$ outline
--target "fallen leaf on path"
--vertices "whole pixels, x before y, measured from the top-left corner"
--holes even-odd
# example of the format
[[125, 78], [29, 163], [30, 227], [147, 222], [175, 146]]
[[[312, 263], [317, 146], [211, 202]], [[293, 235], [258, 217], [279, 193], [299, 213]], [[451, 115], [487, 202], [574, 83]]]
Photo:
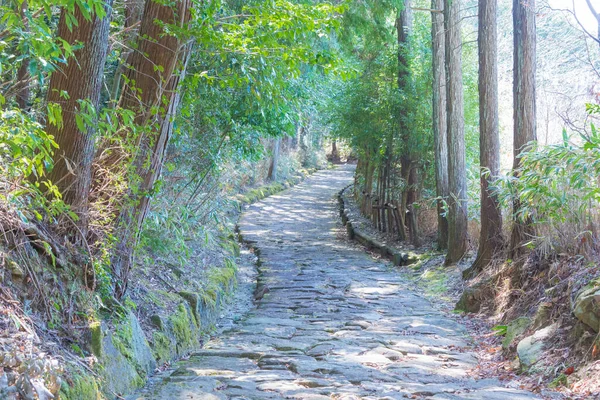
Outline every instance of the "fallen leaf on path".
[[570, 375], [574, 373], [574, 369], [575, 370], [573, 366], [569, 367], [564, 371], [565, 376], [566, 375]]

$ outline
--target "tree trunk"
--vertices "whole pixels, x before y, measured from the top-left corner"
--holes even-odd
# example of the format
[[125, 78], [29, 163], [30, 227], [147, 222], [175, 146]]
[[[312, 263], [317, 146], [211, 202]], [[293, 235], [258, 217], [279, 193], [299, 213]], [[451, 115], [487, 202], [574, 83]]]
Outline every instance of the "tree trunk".
[[479, 0], [478, 26], [479, 68], [479, 105], [480, 127], [480, 152], [481, 218], [481, 227], [478, 254], [476, 260], [470, 268], [462, 273], [465, 278], [473, 276], [487, 266], [502, 245], [502, 217], [497, 195], [490, 190], [490, 186], [498, 176], [500, 172], [500, 147], [498, 113], [498, 81], [497, 58], [497, 0]]
[[415, 204], [420, 199], [419, 180], [419, 169], [414, 165], [412, 165], [409, 172], [408, 179], [407, 206], [407, 218], [409, 237], [412, 244], [417, 247], [420, 246], [420, 235], [418, 225], [418, 216]]
[[[24, 111], [29, 111], [30, 107], [29, 103], [30, 101], [30, 85], [28, 81], [29, 79], [29, 66], [30, 62], [29, 57], [25, 57], [22, 61], [17, 73], [17, 81], [20, 87], [16, 95], [16, 101], [20, 109]], [[24, 25], [23, 28], [26, 33], [29, 29], [29, 24], [25, 14], [28, 7], [28, 2], [26, 0], [21, 3], [19, 9], [19, 13]]]
[[273, 181], [277, 181], [277, 170], [280, 152], [280, 146], [281, 138], [276, 138], [273, 143], [272, 155], [270, 164], [267, 177], [267, 180]]
[[333, 163], [339, 163], [340, 161], [340, 157], [339, 152], [337, 146], [337, 142], [334, 138], [334, 140], [332, 140], [332, 152], [331, 159]]
[[[411, 122], [410, 111], [403, 100], [401, 105], [399, 123], [400, 134], [405, 145], [404, 153], [401, 157], [401, 174], [404, 181], [404, 192], [402, 198], [402, 208], [400, 212], [407, 217], [407, 221], [410, 241], [415, 246], [419, 246], [419, 234], [418, 221], [415, 217], [413, 203], [418, 198], [418, 173], [412, 171], [415, 167], [419, 156], [411, 146], [410, 144], [415, 131]], [[398, 87], [405, 100], [414, 96], [414, 87], [410, 73], [410, 55], [409, 53], [410, 37], [412, 29], [412, 17], [411, 0], [405, 0], [400, 15], [396, 23], [399, 50], [398, 51]], [[399, 237], [406, 237], [403, 231]]]
[[[132, 41], [137, 35], [137, 29], [134, 28], [136, 24], [140, 23], [144, 6], [144, 0], [124, 0], [124, 13], [125, 17], [124, 26], [126, 33], [122, 40], [126, 45], [130, 46]], [[123, 49], [115, 73], [113, 80], [111, 92], [111, 99], [115, 105], [119, 98], [122, 77], [125, 72], [125, 65], [122, 60], [128, 60], [132, 53], [132, 51]]]
[[446, 67], [447, 85], [446, 83], [448, 129], [447, 134], [448, 148], [449, 204], [448, 233], [449, 237], [446, 263], [451, 264], [460, 260], [465, 254], [467, 250], [467, 205], [466, 170], [464, 129], [464, 117], [462, 63], [461, 53], [462, 49], [460, 8], [462, 3], [460, 0], [445, 0], [444, 19], [446, 32], [445, 43]]
[[[433, 108], [432, 112], [433, 120], [434, 149], [436, 190], [436, 196], [441, 200], [437, 201], [438, 226], [437, 233], [437, 246], [439, 250], [447, 249], [448, 240], [448, 222], [444, 212], [444, 201], [448, 201], [448, 153], [446, 109], [446, 88], [444, 19], [443, 14], [438, 12], [432, 12], [432, 59], [433, 81]], [[432, 10], [444, 10], [444, 0], [432, 0]]]
[[[59, 104], [62, 108], [62, 126], [47, 125], [46, 130], [49, 135], [53, 135], [59, 147], [54, 156], [54, 166], [48, 177], [58, 187], [64, 200], [80, 218], [79, 226], [84, 234], [87, 230], [88, 199], [91, 183], [91, 167], [94, 154], [96, 124], [85, 125], [81, 131], [76, 118], [80, 112], [91, 111], [80, 109], [80, 101], [88, 101], [95, 111], [98, 108], [107, 49], [111, 7], [112, 1], [107, 1], [105, 6], [107, 14], [102, 20], [93, 14], [89, 21], [84, 18], [78, 6], [73, 13], [79, 25], [71, 30], [67, 27], [67, 11], [63, 9], [58, 26], [58, 36], [73, 46], [83, 42], [84, 47], [76, 51], [74, 57], [68, 60], [66, 65], [51, 75], [47, 98], [48, 103]], [[63, 96], [63, 92], [68, 93], [68, 99]]]
[[410, 240], [412, 235], [411, 228], [409, 210], [409, 202], [410, 192], [409, 185], [411, 170], [413, 167], [413, 161], [406, 155], [402, 155], [400, 159], [401, 177], [404, 188], [402, 192], [402, 196], [400, 204], [400, 209], [399, 211], [402, 216], [403, 225], [403, 229], [402, 233], [400, 237], [401, 240], [406, 240], [407, 236], [404, 228], [409, 228], [408, 237]]
[[[514, 140], [513, 144], [514, 158], [513, 171], [515, 176], [519, 176], [520, 159], [520, 153], [525, 150], [529, 142], [536, 140], [536, 95], [535, 90], [536, 60], [536, 33], [535, 10], [535, 0], [529, 0], [525, 3], [521, 0], [513, 0], [514, 53], [513, 89], [514, 105]], [[513, 207], [513, 225], [511, 237], [510, 257], [514, 260], [523, 253], [523, 244], [534, 235], [532, 221], [523, 221], [518, 215], [521, 204], [516, 193]]]
[[120, 107], [136, 112], [135, 122], [141, 129], [136, 138], [134, 159], [132, 165], [135, 172], [130, 179], [130, 194], [124, 202], [118, 218], [116, 251], [111, 261], [113, 272], [118, 280], [115, 290], [116, 297], [121, 297], [126, 291], [128, 278], [143, 221], [147, 213], [154, 186], [162, 170], [166, 150], [173, 128], [173, 122], [180, 100], [178, 91], [179, 82], [184, 77], [189, 56], [189, 48], [183, 44], [181, 39], [164, 33], [163, 24], [183, 26], [189, 21], [191, 0], [179, 0], [168, 6], [157, 0], [148, 0], [145, 5], [136, 49], [129, 58], [129, 65], [127, 69], [125, 83], [120, 100]]
[[411, 0], [405, 0], [396, 23], [398, 46], [399, 44], [398, 59], [398, 66], [399, 70], [398, 77], [398, 86], [401, 90], [407, 88], [410, 83], [410, 76], [409, 61], [407, 47], [409, 44], [409, 40], [412, 28], [412, 19]]

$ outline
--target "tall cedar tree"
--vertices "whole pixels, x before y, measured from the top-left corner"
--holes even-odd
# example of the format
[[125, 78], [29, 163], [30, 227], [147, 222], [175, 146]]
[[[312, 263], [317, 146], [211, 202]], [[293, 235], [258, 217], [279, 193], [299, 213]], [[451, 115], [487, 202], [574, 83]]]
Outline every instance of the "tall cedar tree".
[[[137, 30], [136, 28], [140, 23], [144, 6], [144, 0], [124, 0], [124, 30], [126, 33], [122, 40], [127, 46], [131, 45], [131, 43], [137, 36]], [[111, 99], [114, 105], [118, 101], [120, 92], [122, 76], [125, 72], [125, 67], [126, 63], [120, 61], [116, 69], [112, 84], [111, 93]], [[125, 60], [133, 53], [129, 46], [122, 51], [120, 59]]]
[[[401, 157], [401, 165], [402, 177], [407, 185], [404, 195], [404, 207], [407, 211], [406, 216], [407, 216], [406, 223], [408, 227], [410, 242], [416, 246], [419, 246], [419, 236], [418, 219], [413, 204], [419, 200], [419, 185], [418, 156], [414, 150], [409, 144], [414, 131], [409, 113], [410, 108], [408, 104], [402, 101], [400, 111], [399, 124], [400, 134], [406, 146]], [[414, 87], [410, 71], [410, 54], [409, 50], [412, 25], [412, 13], [410, 0], [405, 0], [396, 23], [399, 49], [398, 50], [398, 87], [406, 99], [412, 97]], [[391, 154], [388, 154], [387, 159], [391, 159]], [[387, 148], [391, 147], [391, 143], [389, 143]], [[388, 170], [390, 169], [389, 162], [388, 163]]]
[[433, 125], [435, 170], [437, 203], [438, 225], [437, 247], [441, 250], [446, 249], [448, 242], [448, 222], [444, 212], [444, 199], [448, 199], [448, 155], [446, 105], [446, 82], [445, 59], [445, 36], [443, 11], [444, 5], [444, 0], [432, 0], [432, 55], [433, 91], [432, 111]]
[[478, 25], [479, 75], [480, 154], [481, 218], [481, 225], [478, 255], [470, 269], [464, 271], [463, 276], [469, 277], [485, 268], [502, 245], [502, 217], [498, 199], [490, 187], [500, 170], [500, 148], [498, 106], [498, 78], [497, 55], [497, 0], [479, 0]]
[[116, 235], [117, 239], [116, 251], [111, 261], [113, 272], [119, 280], [114, 293], [119, 297], [125, 293], [129, 274], [143, 221], [148, 211], [152, 191], [157, 180], [161, 173], [168, 143], [173, 131], [173, 120], [181, 98], [177, 92], [180, 81], [184, 76], [189, 56], [189, 49], [182, 39], [165, 33], [164, 26], [169, 25], [184, 27], [190, 19], [191, 0], [181, 0], [165, 5], [163, 1], [147, 0], [144, 9], [136, 49], [130, 55], [119, 104], [122, 108], [135, 111], [135, 124], [141, 128], [137, 135], [134, 148], [136, 152], [133, 161], [134, 175], [130, 182], [132, 186], [128, 198], [124, 201], [118, 218]]
[[66, 65], [53, 73], [50, 80], [47, 98], [48, 103], [59, 104], [62, 108], [62, 124], [58, 125], [49, 124], [46, 128], [48, 134], [53, 135], [59, 147], [54, 156], [54, 166], [48, 178], [56, 185], [61, 192], [64, 200], [80, 218], [79, 227], [85, 235], [87, 228], [88, 200], [92, 177], [92, 164], [95, 146], [95, 124], [86, 124], [81, 131], [77, 121], [77, 113], [89, 111], [80, 109], [82, 102], [87, 102], [96, 110], [99, 104], [103, 73], [107, 53], [110, 16], [112, 1], [107, 1], [105, 5], [106, 15], [102, 18], [92, 14], [89, 20], [84, 17], [77, 5], [73, 14], [77, 22], [77, 26], [68, 26], [69, 11], [62, 9], [58, 28], [58, 36], [73, 46], [83, 43], [83, 47], [74, 52], [74, 56], [68, 60]]
[[451, 264], [457, 262], [465, 255], [467, 248], [467, 195], [464, 122], [464, 101], [463, 96], [461, 23], [460, 10], [462, 2], [458, 0], [445, 0], [444, 17], [446, 36], [445, 50], [446, 60], [447, 125], [449, 193], [448, 203], [449, 207], [448, 230], [448, 250], [446, 258], [446, 264]]
[[[529, 142], [536, 140], [536, 92], [535, 87], [536, 65], [536, 35], [535, 0], [513, 0], [514, 53], [513, 89], [514, 107], [514, 136], [513, 143], [514, 159], [513, 170], [515, 175], [519, 176], [520, 158], [520, 153], [525, 150]], [[513, 204], [514, 218], [511, 236], [511, 257], [513, 261], [523, 254], [523, 244], [533, 236], [534, 232], [532, 222], [528, 220], [522, 220], [518, 214], [521, 205], [517, 194]]]

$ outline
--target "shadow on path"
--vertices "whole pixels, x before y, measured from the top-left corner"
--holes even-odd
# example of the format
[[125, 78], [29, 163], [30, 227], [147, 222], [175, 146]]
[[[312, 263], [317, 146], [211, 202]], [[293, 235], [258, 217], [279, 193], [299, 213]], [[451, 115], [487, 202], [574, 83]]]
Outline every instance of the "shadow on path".
[[428, 301], [410, 289], [410, 284], [402, 279], [388, 264], [375, 260], [347, 242], [337, 238], [341, 227], [337, 212], [336, 192], [353, 180], [353, 166], [343, 166], [335, 170], [320, 172], [296, 187], [255, 204], [244, 214], [240, 226], [243, 237], [259, 247], [261, 256], [260, 279], [270, 289], [242, 322], [184, 362], [179, 363], [175, 371], [155, 382], [135, 398], [140, 399], [392, 399], [419, 398], [446, 399], [531, 399], [536, 397], [529, 393], [504, 387], [498, 380], [473, 380], [466, 373], [478, 363], [469, 347], [469, 339], [464, 327], [431, 306]]

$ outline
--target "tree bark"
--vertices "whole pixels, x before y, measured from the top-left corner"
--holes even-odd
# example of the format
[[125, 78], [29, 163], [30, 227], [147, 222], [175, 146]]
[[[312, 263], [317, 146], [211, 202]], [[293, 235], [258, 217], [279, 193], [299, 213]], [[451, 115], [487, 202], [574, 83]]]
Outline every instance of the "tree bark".
[[[410, 109], [402, 102], [400, 113], [399, 124], [400, 134], [405, 145], [401, 159], [402, 176], [405, 184], [405, 192], [403, 195], [402, 208], [401, 212], [407, 216], [407, 222], [410, 240], [413, 245], [418, 246], [420, 236], [418, 222], [413, 204], [419, 197], [418, 188], [419, 186], [417, 169], [417, 162], [419, 155], [410, 144], [413, 139], [414, 131], [410, 115]], [[412, 29], [412, 12], [410, 0], [405, 0], [401, 11], [396, 23], [398, 39], [398, 87], [405, 99], [414, 96], [414, 87], [410, 71], [410, 58], [408, 46], [410, 45], [410, 37]], [[400, 237], [405, 237], [403, 231]]]
[[167, 147], [173, 128], [173, 121], [181, 98], [177, 91], [180, 80], [184, 77], [189, 56], [189, 47], [185, 46], [180, 38], [166, 34], [163, 29], [163, 23], [183, 27], [190, 19], [191, 0], [179, 0], [168, 6], [157, 0], [148, 0], [145, 5], [136, 49], [130, 56], [124, 85], [120, 100], [120, 107], [136, 112], [135, 124], [142, 129], [137, 135], [135, 145], [136, 153], [133, 160], [133, 174], [130, 178], [130, 192], [128, 197], [123, 203], [117, 222], [117, 240], [116, 251], [111, 261], [113, 272], [118, 280], [115, 290], [116, 297], [121, 297], [126, 291], [128, 278], [139, 236], [150, 202], [156, 181], [161, 173]]
[[481, 219], [481, 227], [478, 254], [476, 260], [469, 269], [462, 273], [465, 278], [471, 277], [485, 268], [502, 245], [502, 217], [497, 195], [489, 189], [500, 173], [500, 147], [498, 113], [498, 79], [497, 56], [497, 0], [479, 0], [478, 25], [479, 69], [479, 105], [480, 127], [480, 153]]
[[[536, 65], [536, 37], [535, 0], [513, 0], [514, 53], [513, 89], [514, 107], [514, 127], [513, 148], [514, 154], [513, 173], [518, 177], [521, 160], [520, 153], [524, 151], [529, 143], [537, 139], [536, 130], [536, 94], [535, 87]], [[519, 195], [517, 192], [513, 206], [513, 224], [511, 236], [510, 257], [514, 260], [524, 253], [523, 244], [534, 235], [534, 229], [531, 221], [523, 221], [518, 215], [520, 207]]]
[[340, 161], [340, 157], [339, 152], [337, 146], [337, 142], [334, 138], [334, 140], [332, 140], [332, 150], [331, 159], [333, 163], [339, 163]]
[[[54, 166], [48, 177], [58, 187], [64, 200], [80, 218], [79, 227], [85, 235], [87, 228], [88, 197], [90, 190], [92, 173], [91, 167], [94, 154], [96, 125], [88, 123], [81, 132], [77, 123], [77, 116], [80, 112], [80, 101], [88, 101], [95, 110], [98, 108], [107, 49], [111, 7], [112, 1], [107, 1], [105, 6], [107, 14], [102, 20], [93, 14], [89, 21], [84, 18], [78, 6], [73, 13], [79, 25], [69, 30], [66, 20], [68, 12], [63, 9], [58, 26], [58, 36], [73, 46], [83, 42], [84, 47], [76, 51], [73, 58], [69, 59], [64, 67], [51, 75], [47, 98], [48, 103], [59, 104], [62, 108], [62, 126], [47, 125], [46, 130], [49, 135], [53, 135], [59, 147], [54, 156]], [[63, 92], [68, 93], [68, 98], [63, 97]]]
[[412, 28], [412, 23], [411, 0], [405, 0], [402, 9], [396, 22], [397, 34], [397, 38], [399, 47], [398, 52], [398, 67], [399, 71], [398, 76], [398, 86], [400, 90], [404, 90], [408, 88], [410, 84], [410, 72], [408, 52], [407, 46], [409, 45], [409, 41]]
[[447, 82], [446, 86], [448, 129], [447, 134], [448, 148], [449, 204], [448, 233], [449, 237], [446, 264], [451, 264], [459, 261], [465, 254], [467, 250], [467, 196], [464, 128], [464, 103], [463, 98], [461, 22], [460, 9], [462, 2], [458, 0], [445, 0], [444, 14], [445, 30], [446, 34], [445, 41], [446, 69]]
[[408, 179], [407, 206], [407, 214], [409, 235], [411, 243], [416, 247], [420, 246], [420, 238], [418, 226], [418, 216], [415, 204], [420, 200], [419, 175], [419, 170], [415, 165], [410, 168]]
[[278, 164], [280, 153], [280, 143], [282, 139], [278, 138], [273, 141], [272, 155], [270, 164], [267, 177], [267, 180], [273, 181], [277, 181], [277, 172]]
[[[17, 73], [17, 81], [20, 87], [16, 95], [16, 101], [20, 109], [24, 111], [29, 111], [30, 107], [29, 103], [30, 101], [30, 85], [28, 81], [29, 77], [29, 67], [30, 61], [28, 57], [23, 59]], [[23, 28], [26, 33], [29, 29], [29, 24], [24, 12], [28, 9], [28, 2], [26, 0], [21, 3], [19, 9], [19, 13], [24, 25]]]
[[[444, 203], [448, 198], [448, 153], [446, 109], [446, 90], [444, 18], [442, 13], [432, 11], [432, 59], [433, 81], [433, 108], [432, 112], [433, 120], [434, 149], [436, 190], [436, 196], [441, 199], [437, 201], [438, 226], [437, 233], [437, 246], [439, 250], [447, 249], [448, 240], [448, 222], [444, 212]], [[444, 10], [444, 0], [432, 0], [432, 10]]]
[[[125, 18], [124, 25], [124, 29], [127, 32], [122, 40], [126, 45], [130, 45], [132, 40], [137, 36], [137, 30], [133, 27], [140, 22], [144, 6], [144, 0], [124, 0], [124, 14]], [[128, 60], [132, 53], [130, 50], [122, 50], [121, 57], [114, 76], [111, 91], [111, 99], [114, 105], [118, 101], [121, 87], [121, 83], [122, 77], [125, 72], [125, 65], [122, 60]]]

